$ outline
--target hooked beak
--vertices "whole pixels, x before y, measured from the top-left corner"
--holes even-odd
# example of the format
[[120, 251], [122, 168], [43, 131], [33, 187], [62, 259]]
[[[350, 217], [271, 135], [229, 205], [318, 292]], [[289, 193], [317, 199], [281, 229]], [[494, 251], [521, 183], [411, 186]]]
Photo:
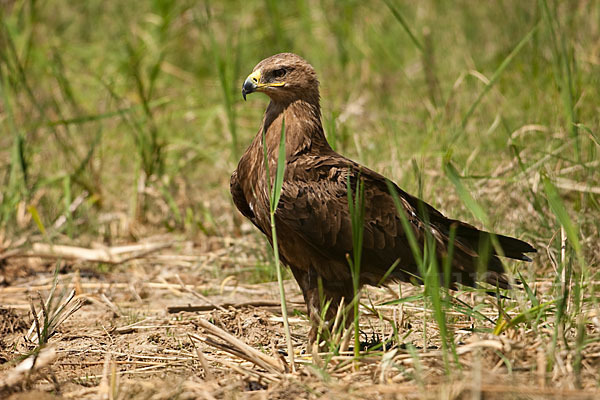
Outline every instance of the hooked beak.
[[265, 88], [276, 87], [280, 87], [285, 85], [285, 82], [281, 82], [263, 83], [260, 82], [261, 78], [261, 70], [256, 70], [251, 74], [247, 77], [242, 86], [242, 95], [245, 101], [246, 99], [246, 95], [255, 92], [264, 91]]
[[242, 86], [242, 95], [245, 101], [246, 99], [246, 95], [255, 92], [258, 88], [258, 87], [260, 80], [261, 75], [259, 69], [248, 76], [244, 82]]

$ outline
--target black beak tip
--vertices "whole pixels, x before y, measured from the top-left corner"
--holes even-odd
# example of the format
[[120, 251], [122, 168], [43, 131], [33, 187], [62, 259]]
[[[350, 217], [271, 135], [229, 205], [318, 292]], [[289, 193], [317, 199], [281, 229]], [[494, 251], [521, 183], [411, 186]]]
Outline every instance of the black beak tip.
[[242, 95], [245, 101], [247, 95], [254, 92], [255, 91], [257, 87], [256, 83], [249, 79], [247, 79], [242, 86]]

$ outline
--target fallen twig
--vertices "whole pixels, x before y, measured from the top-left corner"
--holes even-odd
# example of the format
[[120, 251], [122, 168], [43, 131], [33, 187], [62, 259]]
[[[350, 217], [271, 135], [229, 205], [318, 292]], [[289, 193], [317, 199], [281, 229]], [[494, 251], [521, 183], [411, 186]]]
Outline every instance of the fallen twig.
[[[224, 311], [231, 307], [235, 308], [254, 307], [280, 307], [280, 301], [258, 300], [256, 301], [239, 302], [235, 303], [228, 302], [219, 304], [214, 304], [212, 303], [203, 305], [169, 306], [167, 308], [167, 313], [190, 312], [210, 311], [216, 308]], [[288, 303], [296, 305], [301, 305], [304, 303], [296, 302], [288, 302]]]
[[191, 288], [186, 286], [183, 282], [178, 274], [175, 274], [176, 278], [180, 285], [182, 289], [188, 293], [192, 294], [193, 296], [198, 298], [208, 303], [215, 308], [216, 308], [222, 311], [226, 311], [227, 310], [223, 307], [212, 302], [210, 299], [203, 295], [195, 291]]
[[52, 363], [56, 358], [56, 352], [53, 347], [46, 347], [39, 352], [28, 357], [7, 373], [3, 379], [0, 379], [0, 389], [5, 389], [19, 384], [29, 377], [34, 372]]
[[21, 257], [33, 257], [57, 259], [83, 260], [93, 262], [101, 262], [111, 264], [119, 264], [134, 259], [143, 257], [153, 252], [172, 246], [174, 241], [160, 243], [144, 243], [95, 249], [63, 245], [51, 245], [44, 243], [34, 243], [31, 250], [27, 251], [7, 252], [2, 255], [2, 259]]
[[[280, 374], [284, 372], [279, 361], [253, 348], [229, 333], [218, 327], [200, 318], [197, 323], [208, 332], [229, 344], [235, 350], [249, 358], [247, 359], [270, 372]], [[214, 343], [209, 343], [198, 335], [191, 335], [192, 338], [214, 345]]]

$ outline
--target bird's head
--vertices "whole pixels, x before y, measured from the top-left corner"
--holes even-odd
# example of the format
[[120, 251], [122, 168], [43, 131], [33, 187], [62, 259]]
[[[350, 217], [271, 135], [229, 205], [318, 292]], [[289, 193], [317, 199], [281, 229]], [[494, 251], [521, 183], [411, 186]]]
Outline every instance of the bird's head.
[[254, 67], [253, 71], [246, 79], [242, 86], [242, 94], [245, 100], [247, 95], [254, 92], [262, 92], [268, 95], [274, 102], [290, 102], [298, 99], [302, 99], [310, 101], [315, 100], [318, 102], [319, 97], [318, 80], [314, 68], [306, 61], [298, 55], [291, 53], [279, 53], [263, 60]]

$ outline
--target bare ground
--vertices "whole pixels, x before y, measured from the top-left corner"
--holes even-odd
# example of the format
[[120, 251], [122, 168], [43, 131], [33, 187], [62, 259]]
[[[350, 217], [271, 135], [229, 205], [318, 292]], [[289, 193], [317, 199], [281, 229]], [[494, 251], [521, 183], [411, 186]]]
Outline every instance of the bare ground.
[[[464, 314], [448, 312], [449, 328], [454, 331], [458, 362], [442, 356], [437, 326], [423, 300], [408, 301], [399, 305], [387, 306], [382, 303], [399, 297], [398, 288], [369, 289], [363, 296], [364, 305], [377, 305], [378, 317], [365, 308], [361, 322], [365, 341], [381, 340], [392, 335], [391, 321], [398, 326], [403, 343], [389, 350], [372, 352], [355, 362], [349, 352], [334, 356], [307, 349], [306, 338], [308, 328], [300, 291], [294, 281], [286, 281], [286, 293], [292, 310], [291, 325], [297, 364], [297, 372], [289, 372], [276, 283], [249, 284], [250, 278], [243, 265], [254, 265], [252, 246], [260, 246], [247, 240], [221, 239], [208, 246], [197, 247], [190, 243], [181, 243], [116, 264], [91, 262], [74, 258], [69, 261], [56, 261], [28, 253], [0, 260], [0, 397], [14, 399], [98, 399], [191, 399], [195, 398], [218, 399], [364, 398], [377, 399], [432, 398], [598, 398], [600, 393], [597, 389], [600, 365], [600, 345], [596, 342], [584, 347], [581, 353], [581, 371], [573, 371], [573, 342], [557, 343], [555, 362], [549, 367], [546, 354], [552, 335], [551, 325], [536, 332], [524, 324], [499, 336], [473, 331], [474, 321]], [[85, 304], [60, 325], [33, 365], [18, 364], [36, 346], [25, 338], [32, 323], [31, 304], [39, 304], [38, 293], [45, 299], [52, 286], [54, 266], [60, 265], [59, 288], [72, 287]], [[486, 303], [480, 310], [494, 320], [498, 316], [493, 299], [465, 294], [460, 298], [469, 304]], [[223, 339], [222, 332], [229, 333], [263, 355], [256, 358], [244, 345]], [[587, 315], [596, 323], [585, 326], [588, 335], [597, 335], [600, 328], [597, 315]], [[401, 285], [402, 297], [420, 293], [417, 287]], [[542, 295], [551, 282], [539, 280], [535, 285]], [[178, 311], [194, 305], [194, 311]]]

